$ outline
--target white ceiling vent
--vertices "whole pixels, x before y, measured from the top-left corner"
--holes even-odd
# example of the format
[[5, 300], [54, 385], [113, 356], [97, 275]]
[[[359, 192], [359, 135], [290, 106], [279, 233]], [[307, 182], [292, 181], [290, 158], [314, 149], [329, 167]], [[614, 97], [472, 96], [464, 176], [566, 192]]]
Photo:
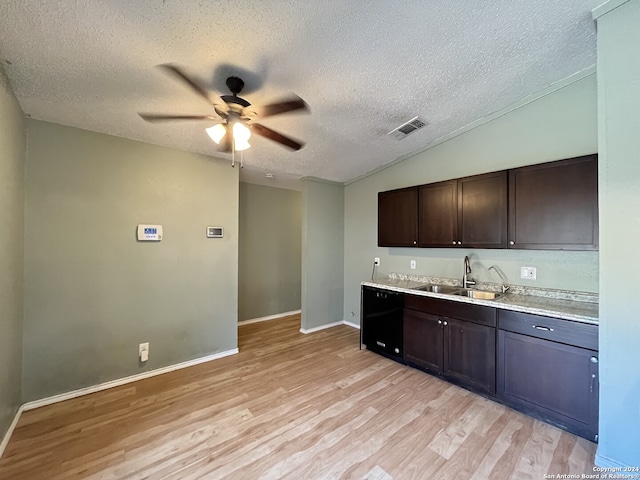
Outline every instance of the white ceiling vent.
[[423, 120], [419, 117], [415, 117], [407, 122], [406, 122], [395, 129], [388, 133], [388, 135], [392, 136], [398, 140], [405, 138], [406, 136], [427, 125], [427, 122]]

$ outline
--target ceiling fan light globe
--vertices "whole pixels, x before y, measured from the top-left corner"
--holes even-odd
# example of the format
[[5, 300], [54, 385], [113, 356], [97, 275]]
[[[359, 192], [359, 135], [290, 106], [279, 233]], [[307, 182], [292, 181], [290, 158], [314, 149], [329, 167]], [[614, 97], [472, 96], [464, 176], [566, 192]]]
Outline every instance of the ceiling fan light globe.
[[235, 139], [235, 150], [238, 151], [246, 150], [246, 149], [250, 148], [250, 144], [245, 140], [241, 140]]
[[240, 122], [236, 122], [233, 126], [233, 137], [236, 142], [242, 142], [246, 143], [251, 136], [251, 131], [247, 126]]
[[215, 143], [219, 144], [224, 137], [226, 133], [226, 129], [224, 125], [220, 124], [217, 124], [213, 126], [205, 129], [206, 132]]

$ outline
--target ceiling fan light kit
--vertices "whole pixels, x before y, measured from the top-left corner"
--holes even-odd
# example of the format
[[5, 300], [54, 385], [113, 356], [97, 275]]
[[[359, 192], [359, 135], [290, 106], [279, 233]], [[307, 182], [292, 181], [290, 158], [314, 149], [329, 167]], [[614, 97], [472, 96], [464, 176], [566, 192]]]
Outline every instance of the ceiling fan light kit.
[[252, 107], [251, 103], [238, 96], [244, 86], [243, 80], [234, 76], [227, 78], [226, 85], [233, 94], [220, 96], [208, 91], [197, 81], [187, 74], [179, 67], [173, 64], [164, 64], [159, 66], [163, 70], [179, 79], [207, 101], [213, 108], [216, 115], [174, 115], [138, 113], [142, 119], [149, 122], [157, 122], [171, 120], [212, 120], [220, 122], [204, 130], [216, 144], [223, 146], [222, 151], [232, 153], [232, 167], [235, 163], [235, 152], [245, 150], [252, 146], [247, 142], [253, 133], [278, 143], [292, 150], [300, 150], [304, 144], [253, 121], [257, 117], [267, 117], [295, 111], [309, 112], [309, 108], [305, 101], [296, 95], [292, 95], [277, 102], [259, 107]]
[[[251, 135], [250, 129], [240, 122], [233, 122], [231, 130], [231, 135], [232, 135], [234, 150], [237, 151], [247, 150], [251, 146], [248, 142]], [[220, 144], [223, 139], [227, 134], [229, 129], [229, 124], [224, 125], [224, 124], [219, 123], [205, 129], [206, 132], [209, 136], [216, 144]]]
[[232, 129], [233, 135], [233, 139], [235, 147], [235, 150], [240, 151], [247, 149], [251, 146], [248, 142], [251, 135], [250, 129], [240, 122], [235, 122]]
[[221, 124], [216, 124], [212, 126], [205, 129], [206, 132], [213, 141], [217, 144], [221, 143], [220, 142], [226, 134], [226, 128]]

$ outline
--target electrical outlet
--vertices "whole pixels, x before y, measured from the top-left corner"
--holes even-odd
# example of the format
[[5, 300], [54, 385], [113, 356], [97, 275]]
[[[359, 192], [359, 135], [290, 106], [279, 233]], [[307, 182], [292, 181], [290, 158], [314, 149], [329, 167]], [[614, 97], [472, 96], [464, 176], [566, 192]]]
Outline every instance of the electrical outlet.
[[535, 267], [521, 267], [520, 272], [520, 277], [523, 279], [535, 280], [536, 279], [537, 271]]
[[141, 362], [145, 362], [148, 361], [149, 353], [149, 342], [147, 342], [139, 344], [139, 358]]
[[379, 257], [375, 257], [374, 260], [374, 265], [376, 266], [380, 266], [380, 259]]
[[410, 263], [410, 268], [412, 269], [416, 269], [416, 260], [411, 260]]

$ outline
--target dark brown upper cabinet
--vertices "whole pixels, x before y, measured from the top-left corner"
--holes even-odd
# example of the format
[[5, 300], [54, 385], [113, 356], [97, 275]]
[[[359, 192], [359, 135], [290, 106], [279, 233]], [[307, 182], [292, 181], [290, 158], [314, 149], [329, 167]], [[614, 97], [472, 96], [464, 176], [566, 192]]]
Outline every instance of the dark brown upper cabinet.
[[507, 171], [491, 173], [420, 186], [419, 191], [418, 225], [419, 225], [418, 243], [419, 247], [442, 247], [503, 248], [507, 247]]
[[419, 222], [419, 247], [442, 247], [455, 245], [458, 237], [458, 217], [457, 213], [458, 195], [458, 180], [452, 180], [424, 185], [419, 187]]
[[417, 246], [418, 234], [418, 187], [411, 187], [402, 189], [378, 193], [378, 246], [383, 247], [413, 247]]
[[597, 154], [514, 169], [509, 171], [509, 248], [522, 249], [573, 250], [598, 250], [598, 177]]

